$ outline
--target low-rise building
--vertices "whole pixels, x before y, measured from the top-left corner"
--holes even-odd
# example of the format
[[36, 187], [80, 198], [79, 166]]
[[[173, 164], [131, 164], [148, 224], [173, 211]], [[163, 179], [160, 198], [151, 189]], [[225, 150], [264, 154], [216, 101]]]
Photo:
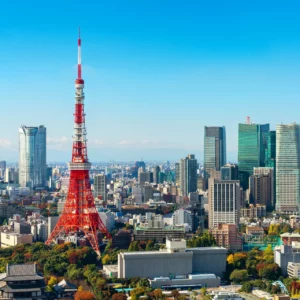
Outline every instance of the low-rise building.
[[185, 231], [186, 233], [185, 227], [184, 225], [174, 226], [152, 227], [143, 226], [143, 224], [139, 225], [141, 226], [135, 226], [134, 233], [134, 240], [139, 241], [143, 241], [154, 240], [160, 243], [164, 243], [166, 241], [167, 237], [174, 239], [181, 239], [185, 237]]
[[253, 218], [254, 219], [261, 218], [266, 216], [266, 206], [264, 205], [256, 205], [250, 204], [249, 208], [241, 208], [240, 212], [240, 216], [242, 217]]
[[256, 226], [247, 226], [246, 229], [246, 234], [249, 235], [260, 237], [264, 236], [265, 234], [264, 229], [262, 227]]
[[287, 271], [289, 277], [292, 278], [300, 278], [300, 263], [289, 262], [288, 264]]
[[12, 232], [1, 232], [1, 248], [5, 248], [15, 246], [19, 244], [32, 244], [33, 242], [33, 235], [31, 234], [19, 234]]
[[74, 299], [74, 295], [77, 291], [77, 289], [76, 285], [72, 284], [64, 279], [61, 281], [53, 287], [58, 297], [59, 298], [70, 299]]
[[140, 277], [153, 279], [160, 277], [167, 277], [170, 279], [185, 279], [192, 274], [214, 274], [217, 276], [221, 277], [225, 271], [226, 265], [227, 249], [219, 247], [195, 248], [186, 248], [186, 241], [178, 239], [168, 239], [166, 242], [166, 249], [159, 251], [131, 252], [121, 252], [118, 256], [118, 278]]
[[189, 274], [185, 276], [177, 276], [180, 278], [159, 277], [152, 279], [154, 280], [149, 280], [150, 284], [153, 289], [164, 288], [171, 288], [186, 287], [184, 288], [192, 287], [197, 288], [206, 287], [208, 288], [219, 287], [221, 282], [220, 278], [213, 274]]
[[110, 232], [114, 229], [115, 225], [115, 215], [109, 210], [104, 210], [104, 209], [99, 211], [99, 215], [104, 225], [108, 231], [109, 232]]
[[218, 246], [223, 247], [224, 247], [230, 251], [236, 252], [242, 250], [242, 243], [243, 245], [242, 237], [238, 232], [236, 224], [219, 224], [219, 226], [210, 230], [211, 233], [214, 237]]
[[112, 247], [115, 248], [127, 250], [130, 244], [132, 239], [132, 235], [130, 231], [124, 230], [119, 230], [117, 234], [115, 234], [112, 238]]
[[278, 264], [281, 269], [283, 277], [288, 275], [288, 264], [292, 262], [295, 263], [300, 263], [300, 248], [296, 247], [294, 247], [291, 245], [281, 245], [283, 246], [275, 247], [274, 252], [274, 260], [276, 264]]
[[300, 234], [298, 233], [283, 233], [285, 234], [281, 234], [280, 237], [284, 245], [292, 245], [293, 242], [300, 242]]
[[288, 218], [290, 218], [290, 224], [292, 228], [296, 228], [300, 221], [300, 216], [298, 215], [292, 215]]
[[36, 264], [30, 264], [28, 265], [7, 265], [6, 269], [6, 273], [0, 274], [0, 299], [30, 299], [35, 300], [48, 299], [42, 296], [42, 290], [45, 286], [44, 278], [37, 272]]

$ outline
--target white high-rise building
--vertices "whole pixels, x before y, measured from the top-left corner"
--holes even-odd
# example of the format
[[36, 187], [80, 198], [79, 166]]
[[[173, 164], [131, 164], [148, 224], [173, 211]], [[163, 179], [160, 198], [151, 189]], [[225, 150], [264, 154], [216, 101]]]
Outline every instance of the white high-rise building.
[[239, 181], [231, 180], [219, 180], [212, 178], [209, 181], [209, 228], [212, 229], [219, 226], [219, 224], [235, 224], [238, 226], [239, 222], [240, 208], [240, 185]]
[[300, 207], [300, 125], [294, 123], [286, 125], [281, 124], [276, 126], [276, 210], [287, 213], [298, 212]]
[[19, 129], [19, 182], [21, 187], [28, 187], [32, 188], [37, 187], [42, 187], [45, 185], [46, 177], [46, 129], [44, 126], [34, 127], [21, 126]]

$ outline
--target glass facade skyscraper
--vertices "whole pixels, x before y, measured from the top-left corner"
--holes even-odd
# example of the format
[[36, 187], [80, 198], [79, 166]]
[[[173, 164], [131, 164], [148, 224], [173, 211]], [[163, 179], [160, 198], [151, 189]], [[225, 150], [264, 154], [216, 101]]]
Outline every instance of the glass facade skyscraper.
[[281, 124], [276, 126], [276, 210], [277, 210], [283, 213], [289, 213], [298, 212], [300, 207], [300, 125], [294, 124], [285, 125]]
[[238, 131], [238, 162], [240, 178], [241, 185], [245, 191], [249, 185], [249, 178], [253, 173], [253, 167], [265, 167], [265, 150], [267, 147], [267, 136], [269, 131], [270, 125], [268, 124], [261, 125], [255, 124], [239, 124]]
[[272, 167], [275, 171], [276, 163], [276, 131], [269, 131], [266, 136], [266, 140], [265, 159], [265, 167]]
[[213, 170], [220, 171], [221, 167], [226, 164], [226, 132], [225, 127], [206, 127], [205, 125], [204, 132], [205, 130], [204, 139], [204, 165], [205, 177], [208, 178], [207, 174], [211, 169]]
[[44, 126], [34, 127], [21, 126], [19, 129], [19, 182], [22, 187], [28, 187], [32, 188], [39, 187], [44, 187], [46, 180], [46, 129]]

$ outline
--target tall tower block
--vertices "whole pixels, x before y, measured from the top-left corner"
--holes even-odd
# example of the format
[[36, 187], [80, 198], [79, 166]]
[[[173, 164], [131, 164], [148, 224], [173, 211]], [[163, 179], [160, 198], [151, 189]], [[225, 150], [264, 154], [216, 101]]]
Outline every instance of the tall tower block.
[[78, 44], [78, 76], [75, 82], [75, 106], [72, 155], [72, 159], [69, 164], [70, 176], [70, 181], [68, 193], [64, 209], [57, 224], [48, 239], [46, 243], [48, 245], [55, 241], [56, 238], [61, 235], [80, 235], [84, 234], [95, 251], [100, 255], [98, 237], [98, 233], [109, 235], [96, 209], [91, 189], [89, 178], [89, 171], [91, 167], [87, 154], [86, 134], [84, 104], [84, 81], [81, 76], [81, 40], [79, 31]]

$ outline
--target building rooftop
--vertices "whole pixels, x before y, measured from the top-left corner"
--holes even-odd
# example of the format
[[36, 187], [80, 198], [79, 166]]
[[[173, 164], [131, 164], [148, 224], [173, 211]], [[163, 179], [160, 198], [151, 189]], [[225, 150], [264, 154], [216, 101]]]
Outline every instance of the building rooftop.
[[300, 234], [298, 233], [286, 233], [279, 235], [282, 237], [299, 237], [300, 239]]
[[6, 277], [2, 279], [7, 282], [8, 281], [28, 281], [43, 280], [43, 277], [42, 277], [37, 274], [36, 265], [34, 264], [30, 264], [26, 265], [25, 264], [21, 265], [7, 265], [6, 270]]
[[136, 225], [135, 230], [140, 231], [138, 230], [145, 231], [150, 230], [148, 231], [154, 230], [169, 231], [167, 230], [178, 231], [185, 231], [184, 227], [175, 227], [171, 226], [157, 227], [145, 227], [137, 226]]

